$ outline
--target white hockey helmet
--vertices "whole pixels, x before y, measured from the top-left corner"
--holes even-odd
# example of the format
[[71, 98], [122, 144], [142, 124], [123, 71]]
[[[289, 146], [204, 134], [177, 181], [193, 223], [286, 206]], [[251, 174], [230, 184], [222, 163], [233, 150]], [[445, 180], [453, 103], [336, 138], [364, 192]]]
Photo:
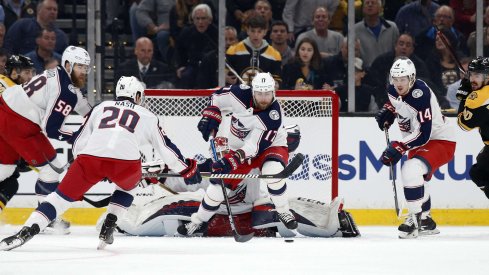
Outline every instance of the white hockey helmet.
[[275, 81], [271, 75], [270, 73], [260, 73], [256, 74], [252, 81], [252, 89], [253, 95], [257, 92], [273, 92], [273, 96], [275, 99]]
[[[122, 97], [132, 98], [137, 105], [142, 105], [144, 101], [144, 86], [136, 77], [132, 76], [122, 76], [118, 81], [116, 87], [116, 96], [117, 98]], [[136, 98], [139, 93], [140, 98], [140, 102], [138, 103]]]
[[393, 84], [393, 77], [402, 77], [407, 76], [409, 80], [409, 88], [411, 88], [414, 84], [416, 77], [416, 71], [415, 67], [413, 63], [409, 58], [402, 56], [401, 56], [394, 62], [390, 70], [390, 84]]
[[62, 61], [61, 65], [64, 69], [65, 67], [66, 62], [69, 62], [71, 69], [66, 73], [70, 74], [73, 69], [75, 64], [77, 64], [86, 65], [87, 67], [86, 73], [88, 74], [90, 71], [90, 63], [91, 61], [89, 53], [84, 49], [80, 47], [74, 46], [68, 46], [65, 50], [62, 55]]

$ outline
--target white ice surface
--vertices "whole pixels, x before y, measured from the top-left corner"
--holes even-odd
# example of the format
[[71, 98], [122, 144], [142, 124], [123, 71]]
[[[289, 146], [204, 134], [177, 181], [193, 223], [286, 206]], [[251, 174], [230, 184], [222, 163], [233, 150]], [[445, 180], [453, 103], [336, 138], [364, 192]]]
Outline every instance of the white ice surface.
[[[236, 243], [233, 238], [187, 238], [165, 237], [133, 237], [117, 234], [113, 245], [108, 246], [102, 251], [97, 251], [98, 234], [93, 227], [79, 227], [72, 227], [72, 234], [63, 236], [38, 235], [23, 246], [11, 251], [0, 251], [0, 274], [105, 274], [227, 274], [231, 275], [238, 274], [378, 274], [489, 274], [489, 227], [440, 227], [441, 234], [436, 236], [422, 237], [411, 240], [400, 240], [397, 236], [397, 227], [359, 227], [363, 237], [353, 239], [341, 238], [330, 239], [316, 238], [296, 238], [293, 243], [287, 243], [281, 238], [254, 238], [246, 243]], [[2, 225], [0, 229], [0, 238], [4, 238], [17, 232], [19, 226]]]

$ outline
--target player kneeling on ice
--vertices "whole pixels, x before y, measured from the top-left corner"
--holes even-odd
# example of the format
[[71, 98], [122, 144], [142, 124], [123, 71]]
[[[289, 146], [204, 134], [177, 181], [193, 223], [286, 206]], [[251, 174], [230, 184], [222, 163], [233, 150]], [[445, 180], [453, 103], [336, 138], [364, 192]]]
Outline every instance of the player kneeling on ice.
[[[247, 173], [255, 168], [260, 169], [262, 174], [275, 174], [281, 172], [288, 163], [288, 154], [286, 140], [287, 135], [282, 123], [283, 114], [280, 104], [275, 97], [275, 81], [269, 73], [258, 73], [252, 81], [252, 87], [245, 85], [234, 85], [222, 88], [212, 94], [209, 105], [202, 112], [202, 117], [197, 127], [206, 142], [211, 136], [218, 132], [222, 117], [221, 110], [232, 112], [229, 140], [230, 152], [212, 164], [212, 172], [220, 174]], [[190, 223], [180, 226], [177, 231], [183, 235], [191, 235], [204, 229], [211, 218], [225, 199], [220, 184], [219, 180], [212, 180], [208, 188], [197, 213], [193, 214]], [[294, 229], [298, 226], [296, 219], [289, 209], [288, 199], [286, 195], [287, 188], [285, 179], [265, 179], [270, 196], [275, 206], [278, 216], [287, 228]], [[224, 180], [224, 185], [231, 190], [235, 190], [240, 180]]]
[[116, 87], [117, 100], [113, 101], [106, 101], [94, 107], [80, 129], [73, 145], [74, 161], [56, 190], [47, 196], [44, 202], [40, 204], [27, 220], [20, 232], [10, 237], [3, 239], [0, 243], [0, 250], [9, 250], [22, 245], [46, 227], [53, 220], [65, 212], [73, 201], [81, 200], [84, 194], [94, 185], [105, 178], [110, 180], [116, 184], [116, 189], [113, 194], [108, 209], [108, 213], [103, 225], [99, 236], [100, 242], [99, 249], [113, 242], [113, 234], [118, 217], [124, 214], [133, 201], [133, 193], [141, 178], [141, 171], [140, 148], [143, 144], [151, 144], [156, 152], [171, 169], [179, 172], [188, 184], [193, 184], [201, 181], [201, 177], [195, 160], [184, 158], [178, 149], [163, 132], [158, 125], [158, 118], [152, 113], [140, 105], [144, 98], [144, 86], [134, 77], [120, 77]]
[[379, 160], [386, 166], [395, 165], [401, 158], [408, 151], [408, 160], [404, 162], [401, 170], [402, 182], [409, 213], [404, 223], [398, 227], [400, 238], [415, 238], [419, 235], [437, 234], [436, 224], [430, 216], [431, 200], [425, 182], [430, 180], [434, 172], [441, 166], [447, 163], [453, 158], [456, 145], [454, 129], [442, 115], [438, 102], [434, 94], [424, 81], [416, 79], [416, 69], [411, 60], [406, 57], [399, 57], [393, 64], [390, 71], [390, 84], [387, 91], [389, 100], [377, 114], [376, 119], [381, 130], [392, 125], [396, 117], [403, 138], [398, 141], [392, 141]]
[[[125, 234], [143, 236], [171, 236], [178, 235], [176, 230], [179, 225], [188, 223], [192, 214], [198, 211], [203, 196], [199, 189], [205, 189], [212, 183], [207, 179], [203, 179], [200, 184], [188, 185], [180, 178], [172, 178], [145, 179], [144, 186], [148, 183], [158, 183], [163, 184], [165, 188], [155, 185], [151, 185], [146, 188], [140, 188], [132, 205], [125, 216], [118, 223], [118, 229]], [[275, 237], [277, 232], [283, 237], [291, 237], [295, 233], [286, 228], [279, 219], [265, 185], [260, 184], [258, 179], [248, 179], [241, 180], [235, 189], [229, 192], [229, 199], [238, 231], [242, 234], [254, 233], [255, 236]], [[298, 222], [297, 232], [305, 236], [316, 237], [354, 237], [360, 234], [350, 214], [343, 209], [342, 199], [337, 198], [329, 204], [301, 197], [295, 197], [288, 200], [290, 208]], [[207, 228], [194, 235], [213, 237], [232, 236], [232, 230], [229, 223], [225, 205], [221, 204], [213, 217], [208, 221]], [[289, 153], [293, 152], [298, 146], [300, 141], [300, 132], [297, 124], [286, 128], [288, 133], [287, 142]], [[149, 163], [143, 164], [143, 172], [156, 173], [169, 170], [160, 160]], [[217, 153], [223, 155], [229, 153], [227, 138], [217, 136], [214, 140]], [[207, 159], [198, 165], [201, 172], [211, 172], [212, 159]], [[260, 171], [252, 169], [252, 174]], [[168, 187], [173, 193], [167, 193]], [[99, 224], [104, 220], [101, 216]], [[224, 119], [221, 125], [226, 125]]]

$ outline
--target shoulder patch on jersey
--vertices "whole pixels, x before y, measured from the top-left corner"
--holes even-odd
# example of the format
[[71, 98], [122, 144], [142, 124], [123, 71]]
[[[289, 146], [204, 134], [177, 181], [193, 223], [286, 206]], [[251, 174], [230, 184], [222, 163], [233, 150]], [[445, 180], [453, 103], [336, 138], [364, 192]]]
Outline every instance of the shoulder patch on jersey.
[[413, 98], [419, 98], [423, 95], [423, 91], [420, 89], [416, 89], [412, 91], [412, 94]]
[[50, 78], [56, 76], [56, 68], [48, 70], [45, 71], [46, 73], [47, 78]]
[[68, 88], [72, 93], [76, 94], [76, 93], [78, 89], [78, 88], [73, 85], [74, 84], [70, 84], [69, 83]]
[[280, 115], [278, 111], [277, 110], [273, 110], [271, 111], [270, 111], [269, 115], [272, 120], [278, 120], [280, 119]]
[[239, 88], [244, 90], [248, 89], [252, 88], [251, 87], [245, 84], [241, 84], [240, 83]]

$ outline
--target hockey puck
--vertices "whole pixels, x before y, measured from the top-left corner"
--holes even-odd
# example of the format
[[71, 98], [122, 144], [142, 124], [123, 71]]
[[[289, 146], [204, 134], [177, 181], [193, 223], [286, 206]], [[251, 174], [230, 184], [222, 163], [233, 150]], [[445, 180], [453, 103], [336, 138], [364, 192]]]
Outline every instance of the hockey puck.
[[292, 239], [285, 239], [284, 241], [287, 243], [291, 243], [295, 241]]

